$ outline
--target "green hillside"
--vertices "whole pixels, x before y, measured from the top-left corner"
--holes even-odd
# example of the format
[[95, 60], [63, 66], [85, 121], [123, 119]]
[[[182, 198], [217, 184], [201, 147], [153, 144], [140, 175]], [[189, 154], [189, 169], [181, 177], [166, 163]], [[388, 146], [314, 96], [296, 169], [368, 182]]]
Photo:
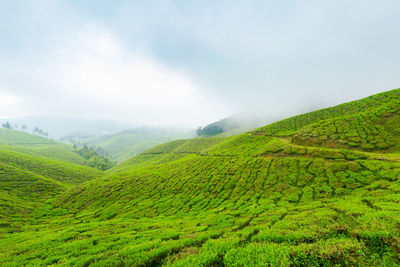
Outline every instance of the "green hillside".
[[88, 148], [87, 146], [79, 147], [75, 147], [69, 144], [63, 143], [31, 134], [15, 130], [5, 129], [0, 129], [0, 149], [1, 149], [23, 153], [34, 157], [36, 156], [45, 157], [50, 159], [96, 168], [100, 170], [105, 170], [115, 166], [115, 163], [105, 156], [101, 155], [93, 148]]
[[388, 102], [391, 107], [391, 103], [395, 103], [399, 102], [400, 92], [399, 88], [386, 92], [367, 97], [363, 99], [343, 104], [337, 106], [316, 111], [292, 117], [263, 127], [257, 130], [257, 132], [267, 135], [282, 136], [292, 135], [298, 130], [313, 123], [314, 123], [328, 119], [335, 119], [333, 118], [348, 116], [367, 111], [372, 112], [371, 115], [376, 108], [385, 107]]
[[0, 128], [0, 144], [19, 145], [27, 146], [48, 145], [53, 144], [56, 142], [49, 139], [21, 131], [3, 128]]
[[11, 228], [11, 224], [15, 228], [18, 224], [16, 221], [25, 219], [26, 214], [32, 213], [36, 207], [41, 205], [48, 200], [53, 198], [70, 188], [80, 183], [100, 177], [103, 173], [98, 170], [70, 163], [58, 161], [35, 155], [31, 155], [4, 149], [0, 147], [0, 225], [3, 224]]
[[102, 172], [95, 169], [82, 166], [75, 164], [53, 160], [43, 157], [36, 156], [32, 156], [25, 154], [17, 152], [4, 150], [0, 149], [0, 162], [20, 169], [27, 170], [31, 172], [39, 174], [46, 177], [50, 177], [55, 180], [56, 180], [72, 185], [76, 184], [92, 179], [96, 176]]
[[83, 165], [85, 164], [85, 159], [81, 157], [76, 153], [73, 150], [72, 146], [59, 142], [24, 132], [15, 130], [0, 128], [0, 149], [4, 149], [11, 150], [28, 154], [35, 156], [36, 155], [67, 162]]
[[[0, 240], [0, 264], [23, 265], [28, 263], [33, 265], [108, 266], [400, 266], [400, 131], [400, 88], [346, 104], [301, 115], [271, 124], [251, 132], [231, 137], [198, 138], [174, 141], [151, 148], [104, 173], [102, 177], [71, 187], [52, 201], [44, 204], [31, 215], [34, 219], [21, 222], [17, 230], [6, 225]], [[0, 201], [15, 203], [13, 212], [25, 214], [24, 202], [15, 201], [9, 194], [15, 194], [11, 191], [0, 196]], [[8, 156], [11, 167], [21, 166], [13, 156]], [[55, 182], [73, 181], [60, 179]]]

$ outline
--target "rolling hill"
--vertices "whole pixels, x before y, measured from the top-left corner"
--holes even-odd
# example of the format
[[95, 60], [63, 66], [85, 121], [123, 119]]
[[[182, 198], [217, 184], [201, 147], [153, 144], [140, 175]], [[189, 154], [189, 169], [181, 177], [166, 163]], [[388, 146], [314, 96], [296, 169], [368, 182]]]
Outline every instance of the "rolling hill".
[[[400, 266], [400, 131], [400, 88], [360, 100], [286, 119], [237, 136], [177, 140], [151, 148], [107, 171], [100, 177], [71, 187], [60, 195], [48, 196], [48, 202], [32, 214], [35, 220], [22, 222], [17, 231], [10, 231], [10, 226], [5, 226], [6, 232], [0, 238], [0, 264], [23, 265], [27, 263], [34, 265], [109, 266], [342, 266]], [[14, 211], [23, 214], [25, 202], [16, 202]], [[11, 159], [9, 165], [15, 167], [16, 159]], [[5, 194], [0, 197], [6, 201], [11, 198]]]
[[32, 156], [38, 156], [60, 161], [96, 168], [100, 170], [107, 170], [116, 164], [105, 156], [102, 155], [93, 149], [85, 146], [78, 148], [66, 143], [63, 143], [17, 130], [5, 129], [0, 129], [0, 149], [18, 152]]
[[70, 146], [45, 138], [19, 131], [7, 129], [0, 129], [0, 221], [2, 225], [8, 225], [8, 230], [13, 229], [19, 229], [18, 220], [25, 220], [28, 214], [32, 213], [36, 207], [40, 206], [47, 200], [55, 197], [74, 185], [92, 179], [100, 177], [103, 173], [94, 169], [82, 166], [86, 161], [72, 150]]
[[21, 222], [29, 218], [28, 214], [32, 213], [40, 206], [48, 200], [54, 198], [77, 184], [100, 177], [103, 173], [95, 169], [75, 164], [53, 160], [39, 156], [33, 156], [18, 152], [6, 150], [0, 148], [0, 227], [0, 235], [3, 230], [10, 231], [14, 231], [20, 227]]
[[35, 155], [72, 163], [83, 165], [85, 164], [85, 159], [75, 153], [72, 146], [66, 144], [42, 137], [28, 133], [16, 130], [12, 130], [8, 129], [0, 128], [0, 148], [28, 154], [35, 156]]
[[86, 135], [82, 134], [70, 135], [62, 138], [72, 143], [86, 143], [88, 146], [95, 147], [102, 153], [114, 161], [121, 162], [154, 146], [172, 140], [182, 138], [189, 138], [195, 136], [192, 131], [181, 129], [172, 129], [160, 127], [141, 127], [101, 136]]

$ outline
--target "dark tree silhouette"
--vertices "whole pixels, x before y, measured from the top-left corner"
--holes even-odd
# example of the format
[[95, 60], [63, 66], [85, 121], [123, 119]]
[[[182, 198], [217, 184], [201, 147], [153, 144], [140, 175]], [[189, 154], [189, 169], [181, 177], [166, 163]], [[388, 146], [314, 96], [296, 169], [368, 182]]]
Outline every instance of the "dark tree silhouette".
[[2, 124], [3, 128], [9, 129], [13, 129], [12, 124], [11, 126], [10, 122], [6, 121], [8, 122]]

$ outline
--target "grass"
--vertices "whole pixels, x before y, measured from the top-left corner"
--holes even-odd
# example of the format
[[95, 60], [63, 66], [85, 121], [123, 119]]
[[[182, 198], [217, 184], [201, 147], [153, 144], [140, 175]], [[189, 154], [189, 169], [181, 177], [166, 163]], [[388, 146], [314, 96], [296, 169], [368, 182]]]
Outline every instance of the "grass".
[[[6, 192], [0, 190], [0, 204], [4, 215], [0, 222], [0, 265], [17, 266], [25, 265], [108, 266], [400, 266], [400, 150], [396, 144], [400, 134], [397, 129], [400, 105], [400, 90], [395, 90], [357, 101], [295, 117], [263, 127], [255, 131], [231, 137], [199, 138], [173, 141], [150, 149], [105, 172], [85, 178], [86, 169], [73, 170], [78, 165], [57, 163], [12, 151], [0, 152], [0, 161], [5, 164], [9, 179], [2, 182], [11, 188]], [[29, 205], [36, 194], [44, 197], [35, 201], [35, 210]], [[30, 191], [33, 182], [37, 191]], [[330, 143], [336, 139], [336, 146]]]

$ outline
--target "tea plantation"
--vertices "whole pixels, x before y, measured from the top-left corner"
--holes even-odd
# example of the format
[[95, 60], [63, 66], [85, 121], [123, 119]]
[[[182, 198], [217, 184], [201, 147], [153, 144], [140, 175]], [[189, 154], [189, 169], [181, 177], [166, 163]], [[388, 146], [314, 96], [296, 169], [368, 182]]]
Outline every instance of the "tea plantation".
[[0, 219], [0, 266], [36, 266], [55, 265], [78, 266], [400, 266], [400, 88], [360, 100], [301, 115], [268, 125], [255, 131], [231, 137], [213, 137], [174, 141], [154, 147], [104, 172], [81, 166], [42, 158], [13, 151], [0, 151]]
[[35, 156], [40, 156], [49, 158], [61, 161], [83, 165], [85, 164], [85, 159], [81, 157], [73, 151], [73, 147], [60, 142], [59, 142], [35, 135], [20, 131], [2, 128], [0, 128], [0, 149], [10, 150], [24, 153]]

